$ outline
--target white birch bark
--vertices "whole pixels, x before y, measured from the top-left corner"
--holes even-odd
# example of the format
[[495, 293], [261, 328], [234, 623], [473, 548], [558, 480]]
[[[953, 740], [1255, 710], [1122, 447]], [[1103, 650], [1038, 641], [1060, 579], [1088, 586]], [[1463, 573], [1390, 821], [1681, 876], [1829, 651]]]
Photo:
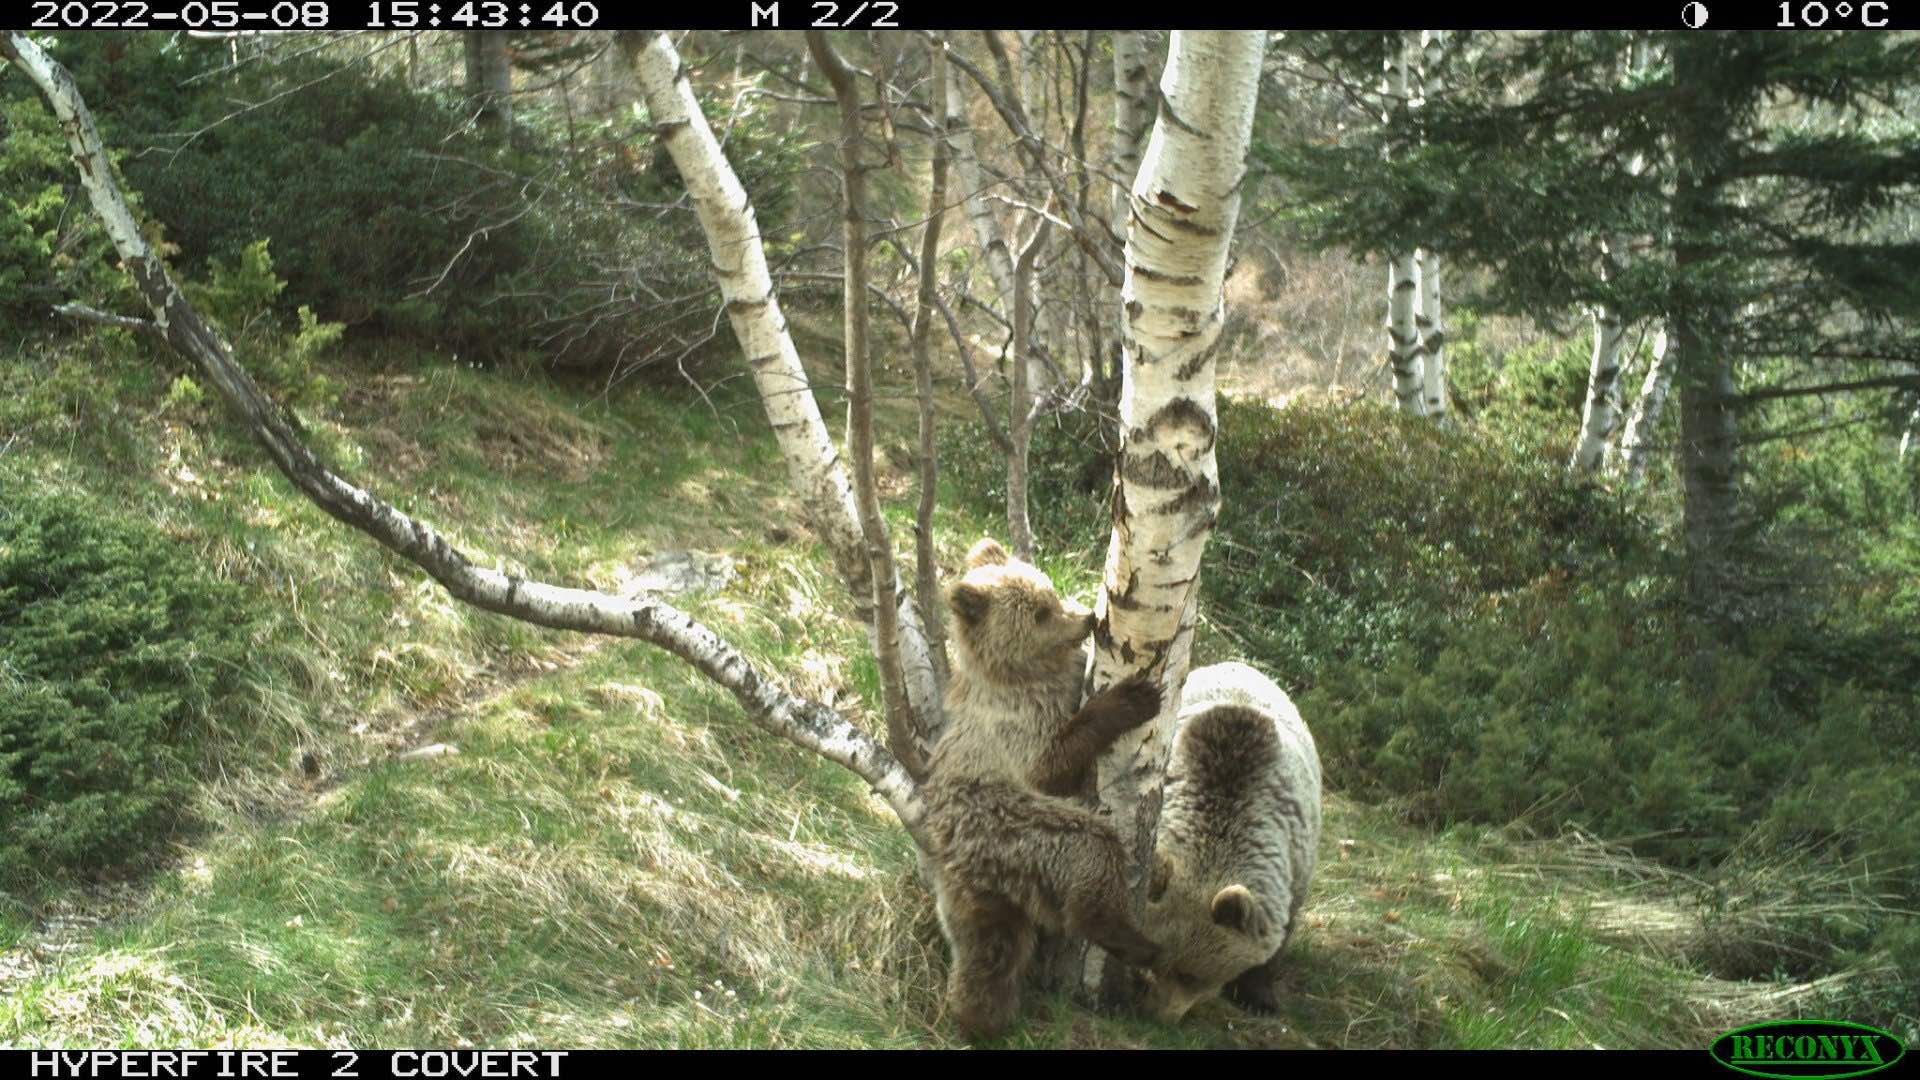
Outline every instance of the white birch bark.
[[1034, 235], [1023, 246], [1015, 265], [1013, 304], [1014, 315], [1009, 426], [1012, 449], [1008, 458], [1007, 509], [1010, 539], [1017, 558], [1032, 563], [1034, 556], [1028, 497], [1028, 469], [1032, 429], [1035, 413], [1031, 381], [1030, 347], [1035, 320], [1033, 281], [1034, 264], [1049, 235], [1049, 223], [1043, 218], [1037, 223]]
[[[1591, 474], [1601, 466], [1609, 439], [1617, 427], [1620, 411], [1620, 359], [1627, 328], [1619, 312], [1609, 305], [1596, 305], [1593, 313], [1594, 337], [1587, 390], [1579, 434], [1569, 467], [1576, 474]], [[1603, 280], [1617, 275], [1620, 266], [1619, 255], [1625, 248], [1625, 236], [1616, 236], [1608, 239], [1603, 257]]]
[[726, 303], [726, 310], [795, 486], [811, 521], [831, 551], [864, 622], [873, 629], [875, 596], [893, 595], [908, 700], [929, 749], [938, 732], [931, 729], [939, 714], [937, 680], [915, 606], [895, 580], [876, 591], [850, 478], [829, 435], [779, 305], [768, 270], [753, 208], [700, 110], [678, 56], [664, 32], [621, 37], [654, 124], [682, 176], [709, 244], [713, 272]]
[[[1423, 250], [1417, 253], [1419, 289], [1419, 302], [1415, 321], [1419, 331], [1422, 372], [1422, 414], [1437, 422], [1444, 422], [1449, 411], [1444, 349], [1446, 336], [1441, 281], [1442, 258], [1437, 252]], [[1423, 106], [1438, 90], [1445, 32], [1428, 30], [1421, 33], [1421, 63], [1419, 71], [1419, 97]]]
[[537, 582], [477, 565], [436, 530], [330, 470], [302, 441], [233, 355], [230, 345], [189, 304], [139, 228], [118, 185], [90, 115], [69, 74], [20, 32], [0, 36], [0, 55], [26, 75], [55, 114], [71, 150], [82, 183], [116, 251], [155, 318], [145, 326], [189, 359], [290, 482], [321, 509], [423, 569], [458, 599], [484, 609], [550, 628], [621, 636], [646, 641], [675, 654], [728, 690], [756, 725], [856, 772], [886, 799], [912, 833], [924, 814], [916, 785], [902, 765], [854, 724], [824, 706], [796, 697], [758, 671], [740, 652], [682, 611], [651, 596], [627, 597]]
[[1657, 425], [1672, 379], [1672, 364], [1667, 333], [1664, 327], [1656, 332], [1651, 360], [1640, 392], [1631, 408], [1614, 456], [1611, 472], [1629, 485], [1637, 485], [1643, 479], [1651, 445], [1653, 431]]
[[[1138, 173], [1142, 151], [1152, 120], [1153, 89], [1151, 63], [1143, 30], [1115, 30], [1111, 37], [1114, 60], [1114, 113], [1108, 157], [1108, 172], [1113, 179], [1109, 217], [1112, 249], [1123, 254], [1131, 209], [1131, 187]], [[1099, 282], [1102, 318], [1110, 319], [1110, 325], [1120, 325], [1120, 287], [1104, 280]], [[1112, 359], [1100, 358], [1103, 378], [1119, 376], [1123, 343], [1115, 336]]]
[[1422, 250], [1417, 257], [1417, 275], [1420, 295], [1416, 323], [1420, 336], [1422, 415], [1437, 422], [1445, 422], [1448, 404], [1444, 346], [1446, 335], [1441, 287], [1441, 257], [1436, 253]]
[[[1420, 294], [1420, 266], [1414, 248], [1388, 255], [1388, 348], [1395, 396], [1401, 411], [1420, 417], [1425, 414], [1425, 390], [1422, 366], [1422, 345], [1416, 318]], [[1386, 61], [1382, 96], [1386, 104], [1382, 122], [1390, 122], [1392, 112], [1408, 109], [1411, 98], [1411, 74], [1406, 45], [1402, 40]]]
[[952, 65], [946, 65], [945, 118], [951, 152], [950, 168], [956, 194], [960, 200], [998, 297], [1010, 308], [1013, 291], [1013, 264], [1010, 250], [991, 207], [983, 195], [984, 190], [973, 131], [968, 117], [966, 90], [959, 71]]
[[1920, 431], [1920, 403], [1917, 403], [1907, 422], [1898, 446], [1898, 460], [1903, 462], [1915, 440], [1916, 431]]
[[1420, 265], [1415, 253], [1392, 255], [1388, 261], [1388, 341], [1394, 393], [1400, 410], [1414, 416], [1425, 416], [1425, 387], [1421, 340], [1417, 323], [1417, 313], [1420, 290]]
[[[1096, 691], [1133, 672], [1151, 669], [1163, 691], [1162, 713], [1138, 732], [1121, 739], [1099, 765], [1099, 791], [1116, 827], [1145, 865], [1158, 815], [1171, 728], [1190, 651], [1201, 558], [1219, 511], [1214, 351], [1223, 321], [1223, 283], [1239, 201], [1265, 43], [1262, 32], [1175, 31], [1162, 84], [1163, 102], [1133, 188], [1123, 296], [1126, 358], [1120, 404], [1121, 462], [1114, 495], [1114, 526], [1096, 618], [1090, 683]], [[1089, 958], [1087, 984], [1098, 989], [1109, 976], [1098, 951]]]
[[[1569, 466], [1575, 474], [1591, 474], [1602, 467], [1607, 451], [1608, 441], [1620, 423], [1621, 395], [1621, 349], [1627, 329], [1621, 312], [1601, 304], [1594, 310], [1594, 344], [1591, 356], [1589, 380], [1578, 439]], [[1602, 258], [1602, 280], [1613, 280], [1624, 267], [1629, 251], [1629, 238], [1622, 233], [1606, 237]], [[1637, 41], [1630, 47], [1626, 79], [1630, 83], [1651, 64], [1650, 47], [1643, 41]], [[1630, 174], [1637, 176], [1646, 169], [1645, 156], [1636, 154], [1628, 164]]]

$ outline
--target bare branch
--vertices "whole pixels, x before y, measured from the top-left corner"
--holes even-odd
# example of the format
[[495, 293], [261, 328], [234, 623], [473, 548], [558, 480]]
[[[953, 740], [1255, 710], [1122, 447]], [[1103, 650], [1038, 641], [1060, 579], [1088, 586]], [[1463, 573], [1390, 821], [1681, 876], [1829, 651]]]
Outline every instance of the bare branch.
[[844, 332], [848, 398], [847, 442], [858, 514], [874, 587], [876, 654], [882, 687], [889, 744], [893, 753], [917, 780], [925, 777], [933, 727], [928, 718], [917, 716], [908, 699], [898, 637], [898, 598], [886, 594], [898, 584], [890, 536], [880, 509], [874, 471], [874, 443], [868, 309], [867, 305], [866, 166], [859, 155], [863, 137], [860, 102], [854, 74], [827, 40], [824, 30], [809, 30], [805, 36], [812, 57], [833, 88], [840, 107], [845, 279]]
[[77, 302], [55, 305], [53, 310], [58, 314], [72, 318], [147, 334], [162, 335], [161, 327], [153, 321], [105, 312]]

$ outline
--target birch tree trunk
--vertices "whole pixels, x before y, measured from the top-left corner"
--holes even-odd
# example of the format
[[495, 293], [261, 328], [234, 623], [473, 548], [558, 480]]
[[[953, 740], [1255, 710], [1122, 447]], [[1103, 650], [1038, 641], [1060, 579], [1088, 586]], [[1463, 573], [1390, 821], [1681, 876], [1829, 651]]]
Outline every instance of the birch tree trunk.
[[331, 470], [303, 442], [232, 354], [231, 346], [190, 305], [134, 219], [88, 111], [69, 73], [18, 31], [0, 36], [0, 55], [25, 74], [56, 116], [78, 167], [79, 178], [115, 250], [155, 318], [140, 327], [159, 336], [191, 362], [291, 484], [325, 512], [425, 571], [458, 599], [482, 609], [550, 628], [627, 637], [646, 641], [680, 657], [730, 692], [755, 725], [850, 769], [883, 796], [915, 836], [924, 813], [916, 783], [901, 764], [852, 723], [824, 706], [796, 697], [758, 671], [738, 650], [677, 608], [650, 596], [628, 597], [542, 583], [478, 565], [437, 531]]
[[[725, 158], [699, 108], [679, 59], [665, 33], [622, 34], [621, 43], [634, 67], [649, 114], [685, 183], [708, 241], [713, 272], [726, 303], [726, 310], [807, 517], [830, 551], [862, 621], [874, 628], [876, 597], [893, 597], [907, 697], [925, 750], [937, 736], [939, 709], [937, 681], [917, 612], [896, 580], [876, 584], [850, 480], [827, 430], [774, 292], [751, 203]], [[881, 643], [876, 629], [874, 643], [878, 655]]]
[[1906, 423], [1898, 448], [1897, 460], [1903, 462], [1915, 441], [1916, 432], [1920, 430], [1920, 402], [1917, 402]]
[[[1579, 435], [1569, 467], [1577, 474], [1590, 474], [1600, 468], [1607, 452], [1608, 440], [1619, 424], [1622, 389], [1619, 383], [1621, 372], [1620, 354], [1627, 327], [1622, 312], [1603, 304], [1594, 310], [1594, 342], [1587, 393]], [[1612, 280], [1622, 271], [1629, 256], [1629, 236], [1617, 234], [1606, 238], [1602, 256], [1602, 280]], [[1650, 45], [1639, 39], [1630, 46], [1627, 63], [1626, 81], [1631, 85], [1651, 64]], [[1637, 153], [1629, 163], [1629, 174], [1639, 176], [1648, 167], [1645, 158]]]
[[1011, 371], [1012, 381], [1009, 409], [1009, 429], [1013, 449], [1008, 457], [1007, 509], [1010, 538], [1017, 557], [1031, 563], [1034, 557], [1027, 486], [1032, 427], [1035, 414], [1031, 383], [1030, 349], [1035, 320], [1033, 282], [1035, 262], [1046, 241], [1049, 231], [1048, 222], [1042, 217], [1037, 223], [1035, 233], [1023, 247], [1015, 264], [1013, 303], [1014, 319]]
[[[1569, 467], [1576, 475], [1592, 474], [1602, 463], [1608, 442], [1618, 423], [1620, 408], [1621, 353], [1626, 334], [1626, 326], [1619, 311], [1610, 305], [1596, 305], [1593, 313], [1594, 335], [1589, 377], [1579, 434]], [[1603, 279], [1611, 279], [1618, 274], [1626, 240], [1623, 235], [1608, 238], [1603, 255]]]
[[1652, 358], [1641, 389], [1631, 409], [1613, 456], [1610, 472], [1629, 486], [1638, 485], [1644, 477], [1653, 435], [1658, 423], [1672, 379], [1672, 365], [1667, 331], [1663, 327], [1656, 332], [1652, 352]]
[[[1411, 245], [1405, 252], [1388, 256], [1388, 314], [1387, 319], [1389, 354], [1395, 396], [1401, 410], [1415, 416], [1425, 415], [1425, 386], [1422, 365], [1422, 344], [1416, 317], [1421, 292], [1419, 259]], [[1390, 122], [1392, 112], [1407, 110], [1411, 97], [1411, 76], [1405, 41], [1400, 41], [1386, 61], [1382, 88], [1385, 105], [1382, 122]]]
[[[1223, 323], [1223, 282], [1235, 224], [1265, 45], [1263, 32], [1175, 31], [1162, 84], [1163, 102], [1134, 185], [1123, 290], [1125, 359], [1120, 409], [1121, 452], [1113, 506], [1114, 525], [1096, 617], [1090, 684], [1094, 692], [1135, 671], [1152, 670], [1163, 691], [1163, 710], [1150, 725], [1121, 739], [1099, 765], [1099, 793], [1120, 833], [1138, 856], [1136, 867], [1147, 866], [1157, 823], [1171, 729], [1189, 659], [1201, 558], [1219, 511], [1214, 350]], [[1096, 950], [1089, 958], [1085, 984], [1108, 995], [1119, 991], [1122, 973]]]
[[[1436, 422], [1444, 422], [1448, 411], [1448, 398], [1444, 350], [1446, 334], [1443, 316], [1441, 281], [1441, 256], [1435, 251], [1423, 250], [1417, 253], [1419, 296], [1416, 324], [1419, 332], [1422, 375], [1422, 413]], [[1421, 31], [1421, 62], [1419, 70], [1419, 96], [1423, 105], [1439, 91], [1444, 31]]]
[[[1139, 169], [1142, 151], [1153, 117], [1153, 92], [1151, 62], [1144, 31], [1119, 29], [1111, 34], [1114, 59], [1114, 110], [1108, 170], [1113, 178], [1109, 219], [1112, 248], [1123, 253], [1131, 211], [1131, 188]], [[1103, 316], [1110, 314], [1114, 325], [1119, 325], [1123, 317], [1119, 288], [1104, 280], [1099, 284]], [[1125, 347], [1116, 335], [1111, 356], [1103, 359], [1107, 369], [1100, 373], [1102, 380], [1111, 380], [1117, 393]]]
[[973, 132], [967, 113], [967, 95], [959, 72], [950, 64], [945, 67], [946, 88], [945, 121], [952, 153], [951, 168], [952, 178], [977, 245], [999, 298], [1010, 307], [1013, 293], [1013, 265], [1012, 256], [991, 207], [983, 196], [984, 188]]
[[930, 338], [938, 293], [938, 256], [947, 200], [948, 134], [945, 126], [947, 87], [944, 42], [937, 32], [930, 46], [930, 88], [937, 135], [932, 141], [927, 217], [922, 236], [915, 311], [909, 333], [915, 373], [916, 396], [919, 410], [918, 439], [919, 486], [915, 530], [916, 568], [916, 595], [930, 659], [935, 667], [936, 688], [943, 691], [949, 674], [944, 641], [944, 606], [941, 600], [933, 528], [937, 483], [934, 388], [930, 350]]
[[1417, 277], [1419, 282], [1420, 298], [1416, 322], [1420, 337], [1422, 404], [1422, 414], [1436, 422], [1444, 422], [1447, 414], [1448, 398], [1444, 352], [1446, 333], [1443, 317], [1441, 285], [1441, 256], [1431, 250], [1418, 253]]

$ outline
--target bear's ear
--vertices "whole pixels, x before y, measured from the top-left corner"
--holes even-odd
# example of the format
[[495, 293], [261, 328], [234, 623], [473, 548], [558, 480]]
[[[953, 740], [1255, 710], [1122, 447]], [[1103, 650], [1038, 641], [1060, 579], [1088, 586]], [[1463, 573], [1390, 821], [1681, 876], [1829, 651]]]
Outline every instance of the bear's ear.
[[953, 586], [948, 593], [949, 606], [956, 616], [966, 625], [976, 625], [985, 617], [991, 605], [991, 596], [987, 589], [962, 582]]
[[1254, 896], [1244, 885], [1234, 884], [1221, 889], [1212, 900], [1211, 913], [1213, 922], [1257, 938], [1265, 935], [1269, 922]]
[[1169, 887], [1173, 873], [1173, 863], [1164, 853], [1154, 852], [1153, 864], [1149, 882], [1148, 900], [1153, 901], [1161, 900]]
[[1008, 563], [1010, 559], [1009, 554], [1001, 544], [991, 538], [983, 538], [970, 549], [967, 558], [968, 569], [989, 565], [1002, 565]]

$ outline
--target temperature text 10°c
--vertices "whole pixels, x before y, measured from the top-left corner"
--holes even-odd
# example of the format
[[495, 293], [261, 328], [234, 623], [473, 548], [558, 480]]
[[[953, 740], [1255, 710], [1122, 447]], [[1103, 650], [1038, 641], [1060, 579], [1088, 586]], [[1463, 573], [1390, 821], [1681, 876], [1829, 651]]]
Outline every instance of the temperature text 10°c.
[[[1796, 4], [1793, 0], [1783, 0], [1779, 4], [1780, 20], [1775, 24], [1777, 28], [1817, 28], [1827, 25], [1830, 21], [1845, 22], [1856, 14], [1856, 5], [1848, 0], [1840, 0], [1830, 5], [1820, 0], [1805, 0]], [[1888, 16], [1889, 4], [1884, 0], [1865, 0], [1857, 5], [1860, 26], [1871, 28], [1886, 27], [1890, 21]]]

